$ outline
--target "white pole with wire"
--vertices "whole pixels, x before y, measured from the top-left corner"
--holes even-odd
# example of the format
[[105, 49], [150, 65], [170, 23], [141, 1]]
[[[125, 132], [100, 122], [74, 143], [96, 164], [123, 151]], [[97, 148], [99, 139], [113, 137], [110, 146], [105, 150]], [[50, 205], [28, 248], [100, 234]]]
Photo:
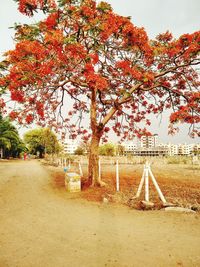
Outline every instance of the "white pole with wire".
[[162, 191], [161, 191], [159, 186], [150, 168], [150, 165], [149, 167], [149, 172], [153, 183], [155, 187], [162, 202], [165, 203], [167, 202], [163, 194], [162, 195]]
[[82, 168], [80, 162], [79, 163], [79, 168], [80, 176], [83, 176]]
[[99, 173], [99, 181], [101, 178], [101, 165], [100, 158], [98, 163]]
[[149, 184], [148, 169], [148, 163], [146, 163], [145, 170], [145, 175], [144, 173], [145, 179], [145, 201], [149, 202]]
[[143, 173], [139, 186], [136, 194], [136, 198], [138, 198], [140, 196], [144, 182], [145, 176], [145, 168], [143, 172]]
[[119, 189], [119, 168], [118, 159], [116, 162], [116, 190], [118, 193]]

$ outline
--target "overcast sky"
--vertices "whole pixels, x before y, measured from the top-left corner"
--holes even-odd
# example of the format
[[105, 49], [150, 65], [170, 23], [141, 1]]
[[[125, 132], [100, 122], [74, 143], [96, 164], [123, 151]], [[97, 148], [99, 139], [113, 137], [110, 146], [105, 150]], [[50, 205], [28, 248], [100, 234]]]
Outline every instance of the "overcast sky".
[[[136, 26], [140, 26], [145, 28], [150, 38], [154, 38], [158, 34], [167, 30], [173, 33], [174, 36], [177, 37], [184, 33], [191, 33], [200, 29], [200, 0], [107, 0], [112, 6], [115, 12], [121, 15], [127, 16], [131, 16], [133, 22]], [[15, 22], [28, 23], [42, 17], [39, 15], [33, 19], [20, 14], [17, 10], [17, 4], [12, 0], [1, 0], [0, 19], [0, 52], [1, 54], [7, 50], [12, 49], [14, 45], [12, 38], [14, 31], [8, 27], [13, 26]], [[167, 125], [168, 121], [167, 116], [165, 116], [161, 123], [154, 122], [153, 133], [159, 133], [159, 141], [166, 142], [181, 143], [185, 142], [192, 143], [194, 140], [188, 137], [186, 128], [182, 129], [175, 137], [167, 136]], [[196, 138], [195, 142], [200, 142]]]

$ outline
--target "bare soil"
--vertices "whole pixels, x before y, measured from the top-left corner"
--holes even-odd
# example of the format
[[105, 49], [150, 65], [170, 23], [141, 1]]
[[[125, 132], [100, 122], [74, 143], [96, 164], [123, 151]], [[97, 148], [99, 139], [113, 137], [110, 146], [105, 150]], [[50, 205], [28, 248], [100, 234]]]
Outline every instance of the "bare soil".
[[[200, 165], [178, 164], [167, 164], [160, 160], [151, 164], [151, 169], [163, 194], [164, 194], [166, 201], [180, 207], [189, 208], [198, 212], [200, 212]], [[137, 209], [141, 209], [142, 208], [140, 204], [143, 199], [144, 201], [144, 184], [140, 199], [134, 199], [142, 176], [144, 165], [142, 164], [123, 164], [119, 165], [120, 192], [116, 193], [116, 166], [113, 164], [102, 164], [101, 168], [102, 174], [101, 172], [102, 180], [108, 185], [104, 188], [88, 188], [86, 184], [87, 170], [87, 166], [83, 164], [83, 172], [84, 176], [82, 180], [82, 190], [80, 194], [75, 195], [90, 201], [100, 201], [107, 197], [109, 201], [124, 204]], [[64, 171], [60, 168], [49, 168], [51, 171], [54, 178], [54, 186], [61, 189], [65, 187], [64, 178]], [[163, 208], [162, 203], [159, 198], [158, 194], [150, 178], [150, 201], [155, 204], [154, 209], [159, 209]], [[79, 172], [75, 163], [71, 167], [72, 171]]]
[[[141, 211], [114, 204], [106, 204], [96, 200], [101, 200], [103, 194], [114, 194], [114, 171], [107, 165], [108, 173], [104, 167], [103, 176], [109, 186], [105, 189], [98, 189], [96, 194], [93, 189], [84, 188], [80, 194], [72, 193], [67, 193], [63, 185], [63, 173], [55, 171], [53, 167], [48, 168], [33, 160], [34, 161], [0, 161], [0, 205], [1, 209], [0, 216], [0, 267], [74, 267], [78, 266], [89, 267], [101, 266], [118, 267], [132, 266], [138, 267], [193, 266], [200, 267], [200, 213], [192, 214], [165, 212], [160, 210], [148, 211]], [[185, 177], [185, 171], [181, 173], [184, 178], [179, 181], [177, 177], [172, 176], [158, 177], [158, 182], [163, 185], [171, 180], [172, 186], [176, 186], [177, 197], [181, 196], [179, 188], [185, 188], [187, 197], [191, 189], [194, 195], [191, 201], [199, 201], [199, 182], [198, 173], [189, 177]], [[134, 192], [141, 176], [142, 166], [134, 172], [130, 171], [130, 179], [121, 178], [121, 189], [124, 193], [129, 186]], [[169, 197], [169, 192], [163, 188], [164, 193]], [[95, 200], [93, 203], [82, 198]], [[155, 169], [155, 174], [160, 169]]]

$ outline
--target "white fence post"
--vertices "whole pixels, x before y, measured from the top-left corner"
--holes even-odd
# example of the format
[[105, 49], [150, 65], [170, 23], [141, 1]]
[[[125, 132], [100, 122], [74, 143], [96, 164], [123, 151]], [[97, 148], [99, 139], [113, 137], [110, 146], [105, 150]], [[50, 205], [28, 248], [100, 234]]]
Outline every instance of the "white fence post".
[[[137, 198], [140, 196], [143, 185], [145, 182], [145, 201], [148, 202], [149, 202], [149, 179], [151, 178], [154, 185], [156, 189], [161, 200], [164, 204], [167, 203], [167, 202], [159, 187], [159, 186], [151, 170], [150, 165], [147, 160], [144, 166], [144, 169], [141, 181], [140, 182], [136, 195], [136, 199]], [[150, 174], [150, 178], [149, 176]]]
[[101, 165], [100, 158], [98, 163], [99, 171], [99, 179], [101, 179]]
[[120, 190], [119, 187], [119, 164], [117, 159], [116, 164], [116, 191], [118, 192]]
[[145, 175], [144, 173], [145, 179], [145, 201], [149, 202], [149, 183], [148, 170], [148, 166], [146, 162], [145, 171]]
[[145, 175], [145, 169], [144, 169], [141, 181], [140, 182], [137, 193], [136, 194], [136, 198], [138, 198], [140, 196], [142, 188], [144, 183]]
[[82, 168], [80, 162], [79, 163], [79, 168], [80, 176], [83, 176]]
[[157, 191], [162, 202], [165, 203], [167, 202], [165, 198], [164, 197], [164, 196], [161, 191], [157, 182], [150, 168], [150, 165], [149, 167], [149, 172], [151, 176], [152, 180], [153, 183]]

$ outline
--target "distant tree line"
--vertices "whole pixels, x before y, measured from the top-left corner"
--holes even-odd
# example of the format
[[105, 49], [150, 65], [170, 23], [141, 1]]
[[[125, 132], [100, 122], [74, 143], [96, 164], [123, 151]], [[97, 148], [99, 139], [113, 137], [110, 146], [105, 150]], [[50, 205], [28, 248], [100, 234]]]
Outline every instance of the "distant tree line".
[[[111, 156], [120, 155], [120, 156], [124, 154], [124, 147], [120, 145], [115, 145], [111, 143], [106, 143], [102, 145], [100, 145], [99, 150], [99, 155], [104, 156]], [[75, 155], [83, 155], [88, 153], [89, 147], [88, 148], [85, 144], [81, 144], [75, 151]]]
[[39, 128], [27, 131], [24, 136], [23, 140], [21, 139], [17, 130], [15, 126], [11, 123], [9, 118], [3, 118], [0, 113], [0, 158], [8, 158], [12, 157], [15, 158], [20, 157], [21, 154], [26, 152], [34, 155], [38, 155], [41, 159], [45, 154], [52, 154], [59, 153], [61, 147], [55, 134], [48, 128]]
[[24, 137], [24, 141], [26, 144], [28, 149], [31, 154], [36, 155], [41, 158], [44, 157], [45, 154], [54, 154], [59, 153], [59, 152], [61, 149], [61, 147], [59, 143], [55, 134], [48, 128], [38, 128], [29, 131], [25, 133]]

